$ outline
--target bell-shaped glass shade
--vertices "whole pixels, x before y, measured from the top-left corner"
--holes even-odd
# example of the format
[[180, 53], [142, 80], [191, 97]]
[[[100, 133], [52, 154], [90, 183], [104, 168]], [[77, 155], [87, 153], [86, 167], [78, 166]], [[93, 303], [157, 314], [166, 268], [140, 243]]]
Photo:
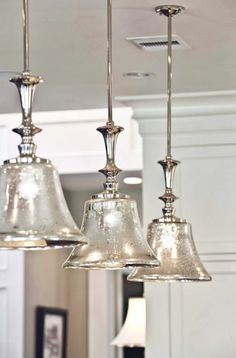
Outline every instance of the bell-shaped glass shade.
[[120, 331], [118, 335], [112, 340], [111, 344], [120, 347], [145, 347], [146, 329], [146, 309], [145, 298], [141, 297], [135, 298], [131, 297], [133, 298], [129, 298], [128, 311], [125, 322]]
[[148, 225], [148, 231], [147, 238], [150, 245], [157, 257], [160, 263], [160, 267], [156, 268], [140, 268], [134, 269], [128, 277], [128, 280], [133, 281], [180, 281], [184, 282], [193, 281], [209, 281], [212, 279], [203, 266], [198, 255], [193, 239], [191, 225], [185, 222], [160, 222], [157, 220]]
[[120, 269], [131, 266], [148, 266], [153, 265], [157, 266], [158, 262], [143, 236], [135, 201], [128, 198], [99, 198], [88, 200], [85, 204], [84, 215], [81, 230], [88, 240], [88, 245], [75, 247], [67, 260], [64, 264], [64, 268], [68, 268], [103, 269]]
[[67, 207], [62, 190], [58, 173], [56, 169], [48, 162], [33, 163], [6, 163], [0, 167], [0, 249], [39, 249], [63, 247], [86, 243], [85, 239], [73, 220]]

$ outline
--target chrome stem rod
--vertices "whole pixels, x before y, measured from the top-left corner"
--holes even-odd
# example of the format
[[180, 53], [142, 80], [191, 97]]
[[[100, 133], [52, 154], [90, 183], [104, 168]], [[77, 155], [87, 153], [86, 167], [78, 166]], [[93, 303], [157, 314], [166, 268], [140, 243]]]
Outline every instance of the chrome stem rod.
[[171, 142], [172, 122], [172, 111], [171, 113], [172, 105], [172, 15], [170, 11], [168, 18], [168, 43], [167, 64], [167, 114], [167, 157], [171, 157]]
[[107, 0], [107, 82], [108, 102], [108, 124], [113, 124], [113, 120], [112, 101], [112, 0]]
[[181, 13], [186, 9], [182, 6], [176, 5], [160, 5], [155, 8], [156, 13], [166, 16], [168, 19], [168, 40], [167, 63], [167, 154], [167, 158], [171, 159], [172, 132], [172, 18], [176, 15]]
[[22, 14], [23, 20], [23, 42], [24, 60], [24, 72], [29, 73], [29, 4], [28, 0], [23, 0]]

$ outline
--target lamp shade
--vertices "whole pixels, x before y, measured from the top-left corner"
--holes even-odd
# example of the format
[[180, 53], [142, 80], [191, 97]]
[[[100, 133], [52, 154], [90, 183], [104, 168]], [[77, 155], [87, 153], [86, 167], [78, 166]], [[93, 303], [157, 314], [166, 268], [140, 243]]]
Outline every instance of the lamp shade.
[[17, 158], [15, 163], [11, 163], [7, 162], [0, 167], [0, 249], [33, 249], [58, 248], [86, 243], [85, 239], [73, 220], [66, 204], [60, 182], [59, 176], [57, 171], [49, 161], [36, 160], [31, 163], [22, 163], [22, 160], [17, 164]]
[[120, 347], [145, 347], [146, 325], [146, 309], [145, 298], [129, 298], [128, 311], [125, 322], [121, 329], [119, 333], [113, 340], [110, 344]]
[[211, 277], [205, 269], [199, 258], [192, 236], [192, 229], [190, 224], [185, 222], [159, 222], [158, 220], [154, 220], [148, 227], [148, 232], [147, 237], [150, 245], [157, 257], [160, 263], [160, 266], [152, 269], [146, 268], [140, 268], [134, 269], [128, 277], [128, 280], [133, 281], [169, 281], [167, 282], [176, 281], [188, 282], [197, 281], [210, 281]]
[[159, 264], [156, 258], [143, 235], [137, 209], [136, 202], [127, 196], [122, 198], [108, 197], [105, 196], [101, 198], [98, 197], [87, 201], [85, 205], [83, 220], [81, 230], [86, 237], [88, 245], [75, 247], [67, 260], [64, 264], [64, 268], [85, 269], [121, 269], [126, 267], [143, 266], [156, 266]]

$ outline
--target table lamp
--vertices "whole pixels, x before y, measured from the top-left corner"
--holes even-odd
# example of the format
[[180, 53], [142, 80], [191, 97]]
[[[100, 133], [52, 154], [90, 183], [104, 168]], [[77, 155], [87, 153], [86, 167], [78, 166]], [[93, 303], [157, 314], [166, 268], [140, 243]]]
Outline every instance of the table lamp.
[[141, 348], [145, 348], [146, 338], [146, 305], [145, 298], [141, 297], [133, 298], [129, 298], [128, 311], [124, 324], [121, 329], [117, 336], [112, 340], [111, 344], [118, 347], [125, 347], [134, 348], [136, 347]]

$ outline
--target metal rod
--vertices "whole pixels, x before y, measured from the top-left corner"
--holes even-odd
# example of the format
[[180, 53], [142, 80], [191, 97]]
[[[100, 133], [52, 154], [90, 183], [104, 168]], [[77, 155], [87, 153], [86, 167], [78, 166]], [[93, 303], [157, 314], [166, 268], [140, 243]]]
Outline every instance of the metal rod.
[[171, 111], [172, 89], [172, 16], [171, 12], [169, 12], [168, 19], [168, 48], [167, 61], [168, 65], [167, 76], [167, 157], [171, 157], [171, 134], [172, 126], [171, 119], [172, 115]]
[[107, 0], [107, 81], [108, 101], [108, 123], [112, 124], [113, 122], [112, 101], [112, 0]]
[[23, 15], [23, 42], [24, 60], [24, 72], [29, 72], [29, 5], [28, 0], [23, 0], [22, 17]]

